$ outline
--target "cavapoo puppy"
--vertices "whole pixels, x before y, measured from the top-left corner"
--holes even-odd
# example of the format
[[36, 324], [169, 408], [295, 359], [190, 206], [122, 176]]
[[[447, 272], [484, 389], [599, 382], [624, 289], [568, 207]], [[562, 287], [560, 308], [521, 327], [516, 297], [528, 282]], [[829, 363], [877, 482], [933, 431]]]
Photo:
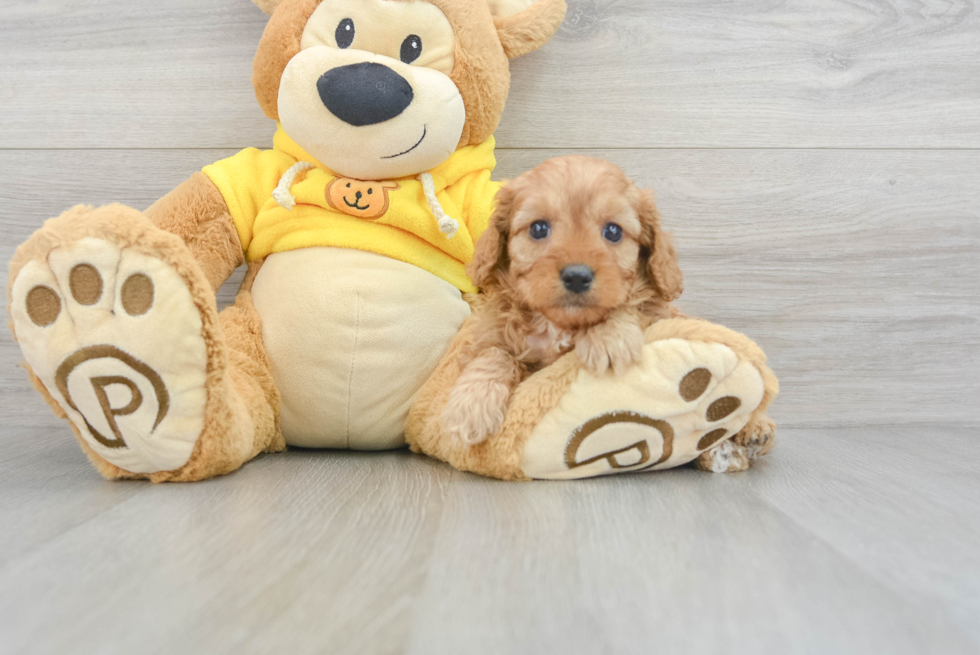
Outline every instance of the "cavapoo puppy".
[[443, 429], [468, 444], [478, 444], [500, 430], [512, 391], [522, 379], [572, 351], [598, 376], [611, 370], [619, 376], [641, 358], [645, 328], [655, 321], [678, 314], [669, 303], [682, 293], [682, 277], [670, 239], [660, 228], [660, 217], [650, 192], [639, 190], [617, 165], [580, 155], [553, 159], [509, 182], [499, 193], [490, 226], [479, 241], [468, 273], [483, 292], [475, 305], [473, 339], [460, 350], [461, 372], [442, 415]]

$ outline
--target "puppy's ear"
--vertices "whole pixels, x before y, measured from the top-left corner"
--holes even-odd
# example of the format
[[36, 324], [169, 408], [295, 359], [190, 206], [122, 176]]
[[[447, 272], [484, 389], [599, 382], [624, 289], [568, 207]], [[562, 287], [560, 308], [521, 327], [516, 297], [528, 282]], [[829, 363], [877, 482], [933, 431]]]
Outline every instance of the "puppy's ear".
[[473, 259], [467, 270], [474, 284], [482, 289], [495, 283], [497, 273], [506, 271], [509, 267], [508, 246], [509, 230], [513, 213], [515, 209], [517, 194], [512, 185], [508, 183], [497, 192], [495, 208], [487, 228], [477, 242]]
[[647, 253], [646, 270], [654, 286], [664, 300], [671, 302], [683, 293], [683, 276], [677, 261], [677, 255], [669, 234], [661, 229], [660, 213], [656, 206], [652, 192], [648, 191], [638, 191], [637, 212], [643, 228], [642, 246]]
[[277, 7], [284, 1], [282, 0], [253, 0], [254, 4], [256, 4], [262, 11], [271, 16], [274, 12]]
[[501, 42], [508, 58], [512, 59], [529, 53], [541, 47], [553, 37], [564, 20], [567, 8], [564, 0], [487, 0]]

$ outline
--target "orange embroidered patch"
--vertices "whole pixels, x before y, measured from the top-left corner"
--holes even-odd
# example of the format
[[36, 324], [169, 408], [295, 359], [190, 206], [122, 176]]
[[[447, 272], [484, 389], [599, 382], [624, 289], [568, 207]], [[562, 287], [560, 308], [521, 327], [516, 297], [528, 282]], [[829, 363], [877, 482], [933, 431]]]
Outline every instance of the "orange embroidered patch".
[[389, 205], [389, 190], [398, 190], [399, 184], [395, 182], [369, 182], [346, 178], [337, 178], [326, 187], [326, 199], [330, 207], [335, 210], [358, 218], [369, 219], [379, 218], [387, 212]]

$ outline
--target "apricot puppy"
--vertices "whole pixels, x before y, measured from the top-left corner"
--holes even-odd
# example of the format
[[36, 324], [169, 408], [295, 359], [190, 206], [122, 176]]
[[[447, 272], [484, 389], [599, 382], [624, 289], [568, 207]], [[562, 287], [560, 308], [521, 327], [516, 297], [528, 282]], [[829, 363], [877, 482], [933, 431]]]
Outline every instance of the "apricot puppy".
[[461, 349], [460, 357], [461, 374], [452, 391], [441, 419], [445, 430], [467, 444], [478, 444], [500, 430], [512, 392], [521, 380], [573, 350], [594, 374], [622, 374], [641, 358], [644, 329], [655, 321], [677, 314], [670, 303], [682, 293], [682, 277], [669, 236], [660, 229], [660, 216], [650, 192], [639, 190], [617, 165], [582, 155], [551, 159], [507, 184], [499, 193], [491, 224], [479, 241], [468, 273], [483, 292], [475, 306], [476, 338]]

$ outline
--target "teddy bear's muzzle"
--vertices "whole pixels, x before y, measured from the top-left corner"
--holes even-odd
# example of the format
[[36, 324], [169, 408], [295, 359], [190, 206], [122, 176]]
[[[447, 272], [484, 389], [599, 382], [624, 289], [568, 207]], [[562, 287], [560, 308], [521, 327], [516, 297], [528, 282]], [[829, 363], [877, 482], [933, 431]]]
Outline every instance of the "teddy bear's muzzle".
[[414, 92], [410, 83], [390, 67], [374, 62], [362, 62], [330, 69], [317, 80], [317, 89], [322, 102], [331, 113], [344, 122], [357, 127], [373, 125], [390, 120], [402, 114], [414, 99]]

